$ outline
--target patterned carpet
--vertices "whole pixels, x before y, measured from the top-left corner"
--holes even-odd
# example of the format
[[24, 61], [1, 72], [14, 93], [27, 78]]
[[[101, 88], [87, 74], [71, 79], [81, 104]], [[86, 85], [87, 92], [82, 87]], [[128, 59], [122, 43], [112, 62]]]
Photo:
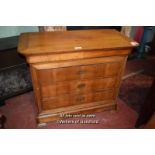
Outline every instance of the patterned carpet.
[[123, 80], [120, 88], [119, 97], [129, 106], [134, 110], [139, 113], [142, 105], [143, 104], [148, 93], [153, 81], [153, 76], [145, 74], [140, 74], [131, 77], [125, 80]]
[[154, 69], [155, 67], [155, 55], [150, 55], [147, 59], [143, 60], [133, 60], [128, 62], [126, 67], [125, 74], [130, 74], [130, 72], [134, 72], [137, 70], [143, 70], [143, 73], [130, 77], [125, 80], [123, 80], [120, 88], [119, 97], [130, 107], [134, 110], [139, 113], [142, 105], [144, 102], [150, 88], [152, 84], [155, 73]]

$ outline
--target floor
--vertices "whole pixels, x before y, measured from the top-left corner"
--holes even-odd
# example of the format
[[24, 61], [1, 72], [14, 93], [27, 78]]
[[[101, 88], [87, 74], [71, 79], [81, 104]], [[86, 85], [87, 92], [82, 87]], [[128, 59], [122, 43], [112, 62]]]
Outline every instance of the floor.
[[143, 73], [138, 74], [128, 78], [122, 81], [119, 93], [119, 96], [125, 103], [139, 114], [140, 114], [141, 108], [143, 104], [146, 99], [147, 95], [148, 94], [154, 78], [150, 75], [148, 75], [143, 72]]
[[[93, 128], [97, 129], [106, 128], [110, 129], [117, 128], [134, 128], [134, 126], [138, 116], [138, 110], [136, 110], [135, 106], [130, 105], [130, 101], [132, 97], [134, 101], [134, 96], [130, 97], [127, 93], [129, 89], [126, 88], [129, 86], [129, 81], [133, 81], [134, 77], [138, 79], [134, 82], [143, 81], [139, 79], [139, 75], [141, 75], [141, 77], [144, 72], [144, 68], [148, 67], [148, 61], [140, 60], [132, 60], [127, 63], [123, 79], [121, 86], [120, 94], [120, 98], [118, 98], [118, 107], [116, 111], [108, 111], [97, 113], [95, 113], [95, 118], [89, 119], [91, 118], [70, 118], [65, 120], [65, 123], [60, 121], [54, 121], [49, 123], [45, 126], [41, 127], [38, 127], [35, 120], [35, 116], [36, 112], [34, 104], [34, 95], [32, 91], [6, 100], [6, 105], [1, 107], [0, 106], [0, 111], [7, 117], [7, 121], [5, 127], [6, 128], [11, 129], [44, 128], [51, 128], [49, 129], [56, 128], [88, 128], [86, 129]], [[151, 84], [152, 77], [143, 77], [143, 79], [150, 79], [143, 83], [145, 83], [148, 90]], [[97, 122], [95, 123], [90, 123], [90, 119], [93, 122], [93, 120]], [[152, 70], [149, 72], [149, 76], [151, 76]], [[141, 97], [142, 94], [139, 94], [138, 98], [142, 98]], [[140, 82], [136, 87], [141, 85]], [[144, 91], [142, 91], [146, 94], [148, 92]], [[85, 122], [85, 124], [83, 123], [81, 122]], [[128, 97], [125, 96], [128, 95]]]

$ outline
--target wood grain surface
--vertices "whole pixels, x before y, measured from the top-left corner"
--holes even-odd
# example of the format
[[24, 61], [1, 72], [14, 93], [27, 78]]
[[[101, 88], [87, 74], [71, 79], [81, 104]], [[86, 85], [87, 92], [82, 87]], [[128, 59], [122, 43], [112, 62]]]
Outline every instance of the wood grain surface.
[[132, 40], [123, 35], [117, 31], [115, 30], [85, 30], [79, 31], [81, 30], [75, 30], [77, 31], [72, 31], [52, 32], [38, 32], [24, 33], [20, 35], [19, 41], [18, 50], [21, 54], [28, 55], [36, 54], [55, 53], [68, 52], [79, 51], [84, 50], [82, 51], [89, 50], [99, 50], [116, 49], [120, 49], [131, 48], [134, 46], [131, 44]]
[[131, 44], [132, 40], [124, 36], [115, 30], [79, 30], [77, 31], [54, 32], [26, 33], [21, 34], [19, 41], [18, 52], [26, 56], [26, 59], [30, 66], [32, 77], [35, 96], [35, 102], [37, 109], [37, 114], [36, 118], [38, 123], [43, 123], [58, 119], [64, 119], [59, 116], [62, 113], [70, 113], [74, 114], [81, 113], [90, 113], [99, 112], [99, 111], [116, 109], [117, 105], [116, 103], [122, 76], [128, 55], [137, 44]]

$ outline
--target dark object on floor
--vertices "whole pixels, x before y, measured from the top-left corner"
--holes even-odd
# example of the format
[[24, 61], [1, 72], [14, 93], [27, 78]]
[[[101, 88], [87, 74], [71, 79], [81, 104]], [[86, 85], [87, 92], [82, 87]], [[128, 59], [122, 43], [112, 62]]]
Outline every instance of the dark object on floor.
[[16, 37], [0, 38], [0, 106], [4, 105], [7, 98], [18, 95], [25, 92], [32, 90], [31, 78], [30, 75], [28, 65], [27, 67], [26, 62], [24, 57], [17, 53], [17, 50], [18, 36], [14, 36]]
[[150, 52], [153, 54], [155, 54], [155, 27], [153, 25], [153, 31], [154, 33], [152, 41], [150, 44], [151, 50]]
[[149, 93], [143, 105], [138, 119], [136, 123], [135, 127], [137, 127], [137, 128], [144, 124], [146, 124], [152, 116], [155, 110], [155, 78], [154, 76], [154, 80], [149, 92]]
[[27, 63], [26, 62], [24, 57], [17, 53], [17, 49], [15, 48], [11, 48], [13, 49], [8, 49], [0, 51], [0, 70], [4, 70], [10, 68], [10, 67], [14, 67], [19, 65]]
[[153, 81], [153, 76], [144, 74], [140, 74], [131, 77], [127, 79], [122, 81], [121, 87], [120, 90], [119, 95], [122, 100], [127, 103], [128, 107], [129, 106], [137, 112], [140, 113], [141, 108], [146, 98], [150, 88]]
[[4, 129], [4, 125], [6, 121], [6, 117], [5, 116], [0, 114], [0, 129]]
[[22, 93], [32, 90], [32, 86], [30, 73], [27, 65], [25, 64], [21, 65], [18, 65], [20, 66], [10, 68], [6, 70], [1, 70], [0, 73], [0, 84], [1, 82], [0, 91], [0, 100], [2, 101], [10, 97], [21, 94]]

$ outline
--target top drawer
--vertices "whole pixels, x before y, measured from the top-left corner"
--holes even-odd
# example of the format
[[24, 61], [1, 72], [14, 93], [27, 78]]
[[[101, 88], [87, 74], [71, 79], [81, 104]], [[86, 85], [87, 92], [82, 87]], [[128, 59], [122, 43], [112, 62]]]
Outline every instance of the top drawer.
[[118, 62], [114, 62], [110, 63], [104, 63], [85, 65], [69, 67], [65, 67], [49, 69], [44, 69], [38, 70], [38, 75], [40, 84], [45, 84], [57, 82], [64, 81], [73, 80], [86, 79], [90, 79], [97, 78], [114, 76], [118, 74], [121, 68], [121, 66], [122, 64]]

